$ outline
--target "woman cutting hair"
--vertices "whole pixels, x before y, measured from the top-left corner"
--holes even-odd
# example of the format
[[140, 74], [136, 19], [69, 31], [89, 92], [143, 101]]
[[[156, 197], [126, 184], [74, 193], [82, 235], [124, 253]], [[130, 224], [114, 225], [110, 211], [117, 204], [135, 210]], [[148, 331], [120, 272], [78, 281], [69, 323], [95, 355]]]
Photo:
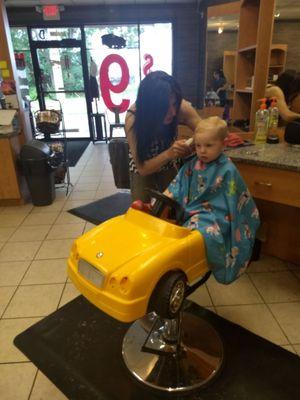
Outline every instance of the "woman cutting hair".
[[141, 82], [139, 87], [136, 101], [127, 112], [125, 123], [125, 130], [129, 146], [130, 174], [130, 186], [133, 200], [140, 199], [144, 201], [149, 201], [149, 197], [145, 189], [149, 188], [164, 191], [178, 171], [174, 160], [188, 156], [191, 152], [191, 147], [182, 140], [177, 139], [177, 129], [178, 123], [187, 125], [194, 131], [200, 118], [190, 103], [183, 99], [179, 85], [173, 77], [162, 71], [156, 71], [147, 75]]
[[281, 119], [287, 122], [291, 122], [292, 121], [300, 118], [300, 74], [293, 70], [287, 70], [278, 76], [277, 81], [273, 84], [268, 85], [266, 89], [265, 96], [269, 98], [276, 97], [277, 101], [277, 105]]

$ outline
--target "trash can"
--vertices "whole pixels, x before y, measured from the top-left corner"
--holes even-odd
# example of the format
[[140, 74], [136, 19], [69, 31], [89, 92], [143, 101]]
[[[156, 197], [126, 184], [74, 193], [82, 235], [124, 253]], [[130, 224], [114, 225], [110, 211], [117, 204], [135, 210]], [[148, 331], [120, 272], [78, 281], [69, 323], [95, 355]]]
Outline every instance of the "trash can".
[[54, 174], [56, 168], [52, 166], [51, 162], [54, 156], [54, 154], [46, 143], [39, 140], [34, 139], [22, 146], [20, 154], [20, 162], [23, 174], [24, 174], [28, 185], [32, 200], [32, 203], [36, 206], [43, 206], [52, 204], [55, 198], [55, 178]]

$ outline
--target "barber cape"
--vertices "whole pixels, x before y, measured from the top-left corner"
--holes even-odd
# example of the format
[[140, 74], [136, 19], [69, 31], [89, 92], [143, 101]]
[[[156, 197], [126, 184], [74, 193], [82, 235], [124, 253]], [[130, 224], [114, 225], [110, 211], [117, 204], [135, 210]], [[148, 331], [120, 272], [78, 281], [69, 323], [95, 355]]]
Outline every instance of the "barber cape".
[[177, 201], [185, 208], [186, 216], [183, 226], [199, 230], [205, 240], [208, 263], [216, 280], [223, 284], [227, 284], [233, 281], [246, 270], [251, 257], [256, 231], [260, 224], [258, 210], [239, 172], [229, 158], [222, 153], [219, 158], [207, 164], [195, 157], [183, 165], [175, 179], [169, 185], [168, 190]]

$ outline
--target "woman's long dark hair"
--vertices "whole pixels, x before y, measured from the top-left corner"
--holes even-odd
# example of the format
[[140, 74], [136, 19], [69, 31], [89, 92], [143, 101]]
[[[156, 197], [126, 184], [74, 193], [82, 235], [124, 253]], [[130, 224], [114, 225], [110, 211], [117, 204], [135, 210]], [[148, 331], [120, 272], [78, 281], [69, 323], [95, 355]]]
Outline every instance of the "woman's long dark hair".
[[181, 90], [177, 82], [173, 77], [162, 71], [156, 71], [149, 74], [141, 81], [137, 95], [134, 128], [136, 139], [138, 161], [143, 162], [147, 159], [150, 147], [154, 140], [158, 138], [164, 139], [165, 126], [163, 122], [169, 108], [171, 96], [174, 95], [176, 103], [176, 116], [170, 125], [168, 125], [168, 132], [170, 132], [169, 141], [175, 137], [178, 123], [178, 114], [182, 98]]
[[287, 70], [280, 74], [275, 84], [277, 86], [283, 91], [285, 99], [287, 104], [291, 101], [291, 96], [294, 91], [293, 87], [296, 76], [297, 75], [296, 70], [290, 69]]

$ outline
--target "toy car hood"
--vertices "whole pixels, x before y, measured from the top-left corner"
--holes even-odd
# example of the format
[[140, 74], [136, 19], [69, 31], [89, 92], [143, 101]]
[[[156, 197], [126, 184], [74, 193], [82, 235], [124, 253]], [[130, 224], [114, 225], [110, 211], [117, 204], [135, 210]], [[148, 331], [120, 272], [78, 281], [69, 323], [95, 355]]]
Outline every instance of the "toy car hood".
[[175, 240], [189, 235], [190, 231], [187, 229], [162, 220], [140, 211], [130, 208], [126, 214], [112, 219], [95, 228], [76, 240], [75, 244], [78, 257], [83, 259], [96, 267], [106, 275], [112, 273], [125, 264], [140, 256], [144, 259], [148, 252], [150, 255], [157, 254], [168, 246], [174, 243]]

